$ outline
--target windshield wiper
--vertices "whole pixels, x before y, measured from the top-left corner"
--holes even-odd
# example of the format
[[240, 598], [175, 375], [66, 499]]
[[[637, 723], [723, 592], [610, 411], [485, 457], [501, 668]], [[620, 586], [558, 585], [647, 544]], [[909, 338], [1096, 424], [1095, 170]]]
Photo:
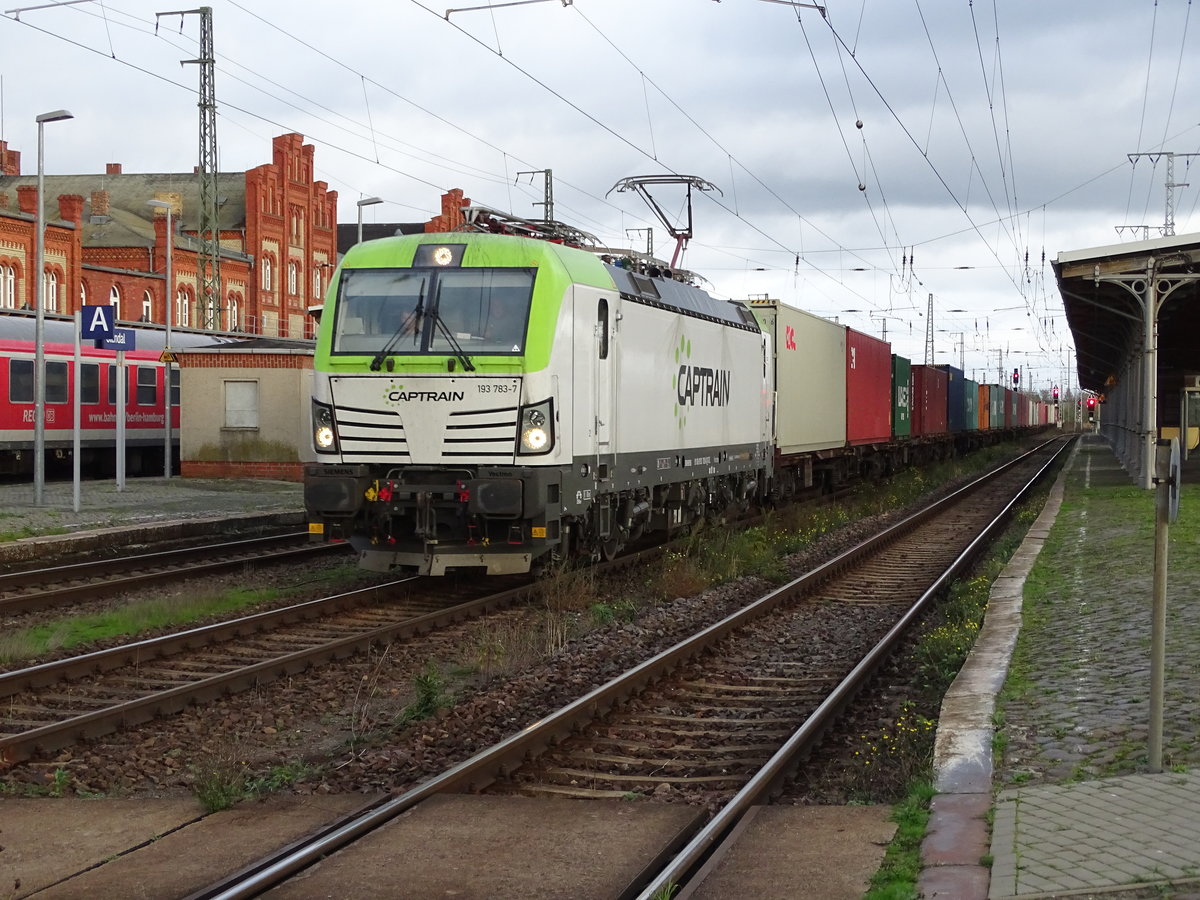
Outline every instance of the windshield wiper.
[[440, 316], [440, 312], [435, 309], [433, 315], [435, 324], [443, 336], [453, 349], [455, 355], [462, 364], [464, 371], [475, 371], [475, 367], [470, 359], [463, 350], [461, 346], [448, 329]]
[[422, 279], [416, 306], [403, 320], [384, 346], [373, 358], [369, 367], [371, 371], [380, 371], [384, 360], [388, 357], [408, 328], [413, 323], [414, 344], [420, 341], [421, 321], [424, 315], [424, 303], [425, 279]]

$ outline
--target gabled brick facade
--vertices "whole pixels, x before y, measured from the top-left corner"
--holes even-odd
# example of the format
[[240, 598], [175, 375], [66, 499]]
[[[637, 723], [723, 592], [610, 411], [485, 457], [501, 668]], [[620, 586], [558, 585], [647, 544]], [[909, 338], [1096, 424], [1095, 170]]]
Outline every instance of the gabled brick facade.
[[[297, 133], [275, 137], [271, 162], [244, 173], [221, 173], [218, 177], [222, 285], [218, 323], [201, 308], [198, 272], [198, 177], [194, 172], [152, 175], [124, 173], [120, 163], [107, 163], [103, 175], [46, 176], [47, 272], [54, 273], [59, 285], [58, 312], [71, 313], [82, 303], [106, 303], [118, 299], [120, 320], [165, 322], [167, 297], [174, 295], [173, 324], [293, 338], [312, 337], [308, 306], [321, 303], [336, 261], [336, 192], [312, 178], [314, 149]], [[5, 280], [13, 273], [15, 306], [34, 302], [29, 285], [35, 235], [36, 177], [20, 173], [20, 155], [0, 140], [0, 304], [5, 303]], [[174, 285], [169, 291], [165, 283], [166, 211], [145, 205], [152, 198], [172, 203]], [[61, 245], [73, 232], [74, 250]]]

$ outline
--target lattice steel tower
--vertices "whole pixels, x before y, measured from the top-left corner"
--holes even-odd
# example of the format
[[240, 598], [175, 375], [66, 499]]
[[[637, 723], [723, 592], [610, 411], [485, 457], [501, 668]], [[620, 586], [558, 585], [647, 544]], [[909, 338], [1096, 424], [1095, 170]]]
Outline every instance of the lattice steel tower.
[[156, 14], [156, 18], [166, 15], [176, 15], [183, 16], [193, 14], [201, 16], [200, 58], [182, 61], [182, 64], [197, 64], [200, 68], [199, 108], [200, 112], [199, 145], [199, 190], [200, 208], [197, 228], [199, 240], [198, 264], [199, 300], [202, 329], [216, 330], [221, 327], [222, 294], [220, 270], [219, 203], [217, 184], [218, 163], [217, 158], [215, 79], [215, 60], [212, 7], [201, 7], [197, 9], [176, 11]]

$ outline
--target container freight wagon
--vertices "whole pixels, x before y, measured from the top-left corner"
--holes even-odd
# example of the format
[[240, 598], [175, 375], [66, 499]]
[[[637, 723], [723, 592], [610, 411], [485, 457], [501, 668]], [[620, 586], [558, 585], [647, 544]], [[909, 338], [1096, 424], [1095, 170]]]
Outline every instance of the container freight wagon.
[[923, 437], [947, 433], [948, 388], [948, 377], [944, 369], [928, 365], [915, 365], [911, 367], [912, 377], [912, 436]]
[[995, 430], [1002, 429], [1004, 425], [1004, 406], [1005, 388], [998, 384], [986, 385], [988, 404], [988, 428]]
[[966, 411], [965, 380], [963, 371], [950, 365], [943, 365], [936, 367], [945, 372], [947, 377], [947, 430], [953, 432], [963, 431], [966, 427]]
[[846, 327], [846, 354], [845, 361], [847, 441], [852, 446], [889, 443], [891, 437], [892, 391], [892, 358], [889, 343]]
[[979, 384], [971, 379], [964, 379], [964, 429], [970, 431], [976, 431], [980, 429]]
[[892, 360], [892, 435], [897, 438], [908, 438], [912, 435], [911, 420], [911, 401], [912, 397], [911, 378], [911, 365], [909, 359], [893, 354]]
[[846, 327], [774, 300], [753, 300], [750, 305], [760, 327], [772, 337], [774, 365], [776, 449], [781, 457], [824, 450], [840, 450], [845, 447], [847, 431], [846, 351]]
[[990, 398], [990, 385], [980, 384], [977, 388], [977, 402], [978, 430], [985, 431], [990, 428], [991, 417]]

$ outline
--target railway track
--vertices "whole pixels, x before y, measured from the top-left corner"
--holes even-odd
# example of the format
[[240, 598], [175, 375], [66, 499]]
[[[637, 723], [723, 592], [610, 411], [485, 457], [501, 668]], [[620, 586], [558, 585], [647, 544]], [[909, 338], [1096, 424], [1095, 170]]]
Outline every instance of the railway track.
[[[899, 640], [955, 578], [966, 570], [1007, 523], [1012, 509], [1050, 467], [1063, 445], [1030, 454], [771, 593], [445, 772], [193, 896], [226, 900], [255, 896], [377, 828], [438, 793], [472, 791], [583, 797], [625, 796], [631, 791], [653, 794], [665, 784], [675, 799], [682, 792], [720, 808], [673, 859], [622, 895], [651, 898], [688, 881], [753, 804], [761, 802], [812, 748], [883, 662]], [[827, 650], [841, 622], [878, 613], [876, 633], [866, 643]]]
[[347, 544], [310, 544], [306, 533], [292, 533], [217, 544], [212, 544], [0, 574], [0, 617], [48, 609], [111, 595], [161, 582], [214, 573], [242, 567], [264, 565], [296, 559], [350, 552]]
[[420, 588], [427, 580], [409, 577], [392, 582], [1, 674], [0, 691], [7, 712], [0, 736], [0, 767], [13, 763], [201, 703], [385, 643], [406, 638], [516, 603], [534, 589], [528, 583], [497, 592], [493, 581], [484, 588]]

